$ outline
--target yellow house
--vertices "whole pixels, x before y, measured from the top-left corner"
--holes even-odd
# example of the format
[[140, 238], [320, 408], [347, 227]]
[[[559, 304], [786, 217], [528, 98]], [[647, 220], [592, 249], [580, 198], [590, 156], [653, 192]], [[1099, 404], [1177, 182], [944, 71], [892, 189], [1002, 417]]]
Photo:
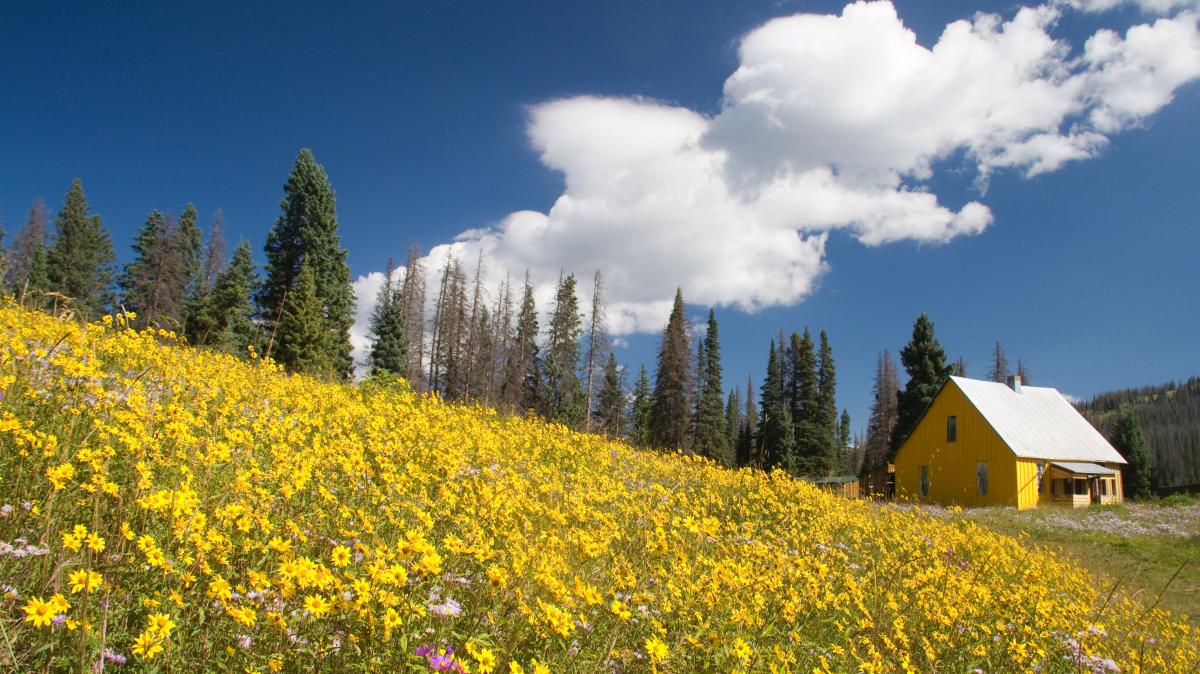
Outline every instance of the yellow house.
[[1055, 388], [1022, 386], [1020, 377], [1010, 377], [1008, 385], [953, 376], [947, 380], [894, 456], [896, 496], [947, 505], [1008, 505], [1023, 509], [1051, 503], [1081, 508], [1093, 504], [1121, 502], [1123, 491], [1119, 467], [1127, 462]]

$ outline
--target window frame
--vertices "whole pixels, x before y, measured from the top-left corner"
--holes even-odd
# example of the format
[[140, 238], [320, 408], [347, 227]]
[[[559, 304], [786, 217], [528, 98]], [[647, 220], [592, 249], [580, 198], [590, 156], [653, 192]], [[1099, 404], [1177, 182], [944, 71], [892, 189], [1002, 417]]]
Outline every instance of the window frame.
[[988, 463], [985, 461], [977, 463], [977, 492], [979, 496], [987, 496], [989, 487], [989, 474]]
[[957, 441], [957, 419], [956, 415], [947, 415], [947, 421], [946, 434], [948, 443], [952, 443]]
[[929, 493], [930, 482], [929, 469], [928, 464], [920, 466], [920, 476], [919, 489], [921, 497], [927, 497]]

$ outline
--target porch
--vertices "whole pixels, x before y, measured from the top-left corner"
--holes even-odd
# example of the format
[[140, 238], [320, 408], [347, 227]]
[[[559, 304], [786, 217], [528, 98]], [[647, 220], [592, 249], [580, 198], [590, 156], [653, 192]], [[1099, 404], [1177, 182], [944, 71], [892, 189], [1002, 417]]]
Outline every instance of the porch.
[[1091, 505], [1118, 503], [1122, 501], [1121, 486], [1118, 472], [1114, 469], [1099, 464], [1079, 462], [1054, 462], [1049, 465], [1050, 493], [1050, 503], [1077, 508], [1085, 508]]

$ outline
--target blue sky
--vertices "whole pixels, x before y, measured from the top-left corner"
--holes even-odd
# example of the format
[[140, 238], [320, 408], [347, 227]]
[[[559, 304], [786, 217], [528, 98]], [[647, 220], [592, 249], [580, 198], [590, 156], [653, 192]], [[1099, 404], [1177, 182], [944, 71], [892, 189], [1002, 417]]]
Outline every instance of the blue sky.
[[[863, 427], [876, 352], [903, 346], [916, 313], [928, 312], [950, 357], [964, 356], [970, 375], [982, 375], [994, 340], [1027, 362], [1035, 382], [1078, 396], [1200, 373], [1195, 336], [1200, 331], [1198, 193], [1200, 95], [1195, 3], [1187, 0], [1078, 0], [1018, 16], [1020, 3], [896, 2], [893, 18], [876, 6], [853, 19], [774, 21], [797, 13], [842, 15], [842, 2], [432, 3], [428, 6], [207, 3], [50, 6], [11, 3], [0, 10], [0, 215], [9, 233], [19, 227], [34, 197], [57, 207], [71, 177], [80, 177], [125, 261], [133, 233], [151, 208], [179, 210], [192, 200], [207, 220], [221, 207], [230, 241], [245, 236], [258, 251], [277, 213], [282, 184], [299, 147], [311, 147], [337, 189], [343, 240], [356, 278], [379, 270], [416, 240], [428, 251], [470, 229], [494, 228], [442, 254], [487, 251], [496, 268], [533, 266], [539, 283], [564, 266], [586, 278], [597, 265], [625, 282], [614, 289], [627, 346], [617, 350], [620, 361], [653, 364], [661, 302], [681, 283], [695, 320], [717, 303], [728, 386], [760, 379], [771, 335], [809, 327], [829, 330], [839, 370], [839, 401]], [[929, 57], [948, 23], [959, 20], [967, 56]], [[665, 213], [646, 204], [694, 192], [702, 198]], [[1084, 42], [1105, 28], [1116, 32], [1087, 54]], [[869, 23], [883, 36], [865, 45], [854, 41]], [[1065, 72], [1011, 74], [1013, 63]], [[716, 269], [707, 263], [740, 256], [744, 264]], [[930, 204], [895, 203], [916, 194], [933, 195]], [[1059, 53], [1035, 39], [1044, 34], [1058, 41]], [[706, 239], [732, 252], [701, 252]], [[757, 263], [789, 273], [756, 275]], [[996, 31], [975, 13], [996, 13]], [[727, 162], [719, 169], [695, 168], [715, 158]], [[984, 111], [958, 105], [982, 98]]]

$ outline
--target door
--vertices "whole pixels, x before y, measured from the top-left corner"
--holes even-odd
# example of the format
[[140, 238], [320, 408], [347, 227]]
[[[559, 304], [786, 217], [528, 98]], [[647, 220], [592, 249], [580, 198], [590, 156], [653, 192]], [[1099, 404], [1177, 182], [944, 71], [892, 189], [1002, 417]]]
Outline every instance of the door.
[[1101, 503], [1101, 497], [1099, 485], [1099, 477], [1091, 477], [1089, 480], [1089, 490], [1092, 504], [1097, 504]]

